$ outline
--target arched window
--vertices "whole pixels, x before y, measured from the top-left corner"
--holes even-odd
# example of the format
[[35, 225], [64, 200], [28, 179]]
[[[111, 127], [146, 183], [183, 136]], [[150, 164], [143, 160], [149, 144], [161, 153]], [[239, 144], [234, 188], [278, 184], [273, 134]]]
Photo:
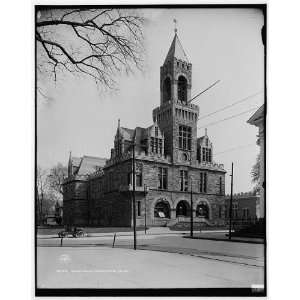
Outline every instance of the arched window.
[[176, 217], [181, 216], [190, 216], [190, 206], [187, 201], [182, 200], [177, 204], [176, 211]]
[[203, 217], [207, 219], [209, 219], [209, 208], [207, 204], [208, 203], [202, 202], [201, 203], [197, 205], [196, 212], [196, 216], [199, 217]]
[[178, 79], [178, 100], [179, 100], [185, 103], [187, 102], [187, 81], [185, 77], [181, 75]]
[[164, 80], [163, 85], [163, 102], [166, 102], [171, 100], [171, 81], [169, 77], [168, 77]]
[[168, 202], [163, 200], [160, 200], [160, 201], [156, 203], [154, 210], [154, 216], [158, 218], [170, 218], [170, 206]]

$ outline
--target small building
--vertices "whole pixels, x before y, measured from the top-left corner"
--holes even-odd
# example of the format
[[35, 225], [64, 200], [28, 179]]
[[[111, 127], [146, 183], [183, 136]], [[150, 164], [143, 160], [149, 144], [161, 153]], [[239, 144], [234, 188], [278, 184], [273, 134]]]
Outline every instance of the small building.
[[[258, 211], [259, 201], [260, 198], [252, 192], [246, 193], [239, 193], [233, 195], [232, 204], [232, 218], [233, 222], [237, 224], [242, 223], [255, 223], [258, 218], [257, 211]], [[228, 194], [225, 199], [225, 213], [226, 223], [229, 224], [230, 214], [230, 197]]]

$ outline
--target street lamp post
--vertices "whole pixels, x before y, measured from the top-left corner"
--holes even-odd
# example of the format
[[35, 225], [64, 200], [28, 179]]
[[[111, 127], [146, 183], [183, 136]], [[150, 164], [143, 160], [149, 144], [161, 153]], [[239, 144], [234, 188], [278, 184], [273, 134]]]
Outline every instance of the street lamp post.
[[134, 250], [136, 250], [136, 209], [135, 192], [135, 134], [136, 134], [135, 132], [132, 147], [133, 156], [132, 157], [132, 173], [133, 177], [132, 181], [133, 185], [132, 193], [133, 203], [133, 223], [134, 241]]
[[230, 177], [231, 175], [231, 194], [230, 199], [229, 216], [229, 240], [231, 240], [232, 223], [232, 205], [233, 189], [233, 162], [232, 164], [231, 173]]
[[146, 198], [147, 190], [147, 186], [148, 185], [144, 184], [144, 198], [145, 196], [144, 205], [144, 216], [145, 214], [144, 218], [145, 218], [144, 222], [144, 226], [145, 236], [146, 234], [146, 228], [147, 230], [146, 223]]
[[190, 207], [191, 205], [190, 210], [190, 234], [192, 238], [193, 236], [193, 197], [192, 182], [192, 177], [190, 177], [190, 192], [191, 202]]

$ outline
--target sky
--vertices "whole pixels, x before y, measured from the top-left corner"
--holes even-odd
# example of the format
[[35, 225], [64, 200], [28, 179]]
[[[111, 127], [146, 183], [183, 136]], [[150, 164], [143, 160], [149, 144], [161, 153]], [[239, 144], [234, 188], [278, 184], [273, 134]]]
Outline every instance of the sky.
[[[147, 9], [142, 11], [149, 21], [144, 28], [146, 59], [144, 72], [136, 71], [133, 75], [119, 77], [119, 91], [101, 92], [90, 78], [78, 78], [66, 75], [57, 83], [48, 82], [44, 84], [43, 91], [52, 101], [46, 101], [38, 96], [37, 103], [37, 163], [43, 167], [48, 168], [59, 162], [67, 164], [69, 152], [76, 156], [89, 155], [109, 158], [119, 117], [122, 126], [132, 128], [137, 126], [144, 127], [152, 125], [152, 110], [160, 104], [160, 67], [163, 63], [174, 36], [174, 27], [173, 18], [177, 20], [178, 36], [192, 66], [192, 97], [219, 79], [221, 81], [217, 85], [192, 102], [200, 107], [198, 126], [198, 137], [203, 136], [205, 126], [214, 148], [214, 162], [223, 163], [226, 171], [226, 194], [230, 192], [230, 177], [231, 163], [234, 162], [234, 193], [252, 190], [251, 169], [260, 150], [256, 144], [258, 129], [246, 122], [257, 108], [263, 104], [264, 73], [263, 54], [263, 45], [261, 39], [261, 28], [263, 24], [263, 15], [259, 10], [251, 9]], [[242, 99], [255, 94], [257, 95], [230, 108], [205, 118], [204, 116]], [[251, 109], [251, 111], [229, 120], [210, 125], [208, 125]]]

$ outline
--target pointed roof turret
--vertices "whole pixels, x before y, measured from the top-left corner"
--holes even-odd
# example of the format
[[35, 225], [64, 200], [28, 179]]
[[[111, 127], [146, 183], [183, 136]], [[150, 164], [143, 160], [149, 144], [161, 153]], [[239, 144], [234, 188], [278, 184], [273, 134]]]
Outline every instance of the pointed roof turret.
[[177, 33], [175, 30], [175, 35], [173, 39], [172, 43], [170, 47], [164, 63], [166, 63], [166, 62], [174, 59], [175, 58], [179, 60], [185, 61], [185, 62], [189, 63], [189, 61], [185, 52], [178, 37]]

